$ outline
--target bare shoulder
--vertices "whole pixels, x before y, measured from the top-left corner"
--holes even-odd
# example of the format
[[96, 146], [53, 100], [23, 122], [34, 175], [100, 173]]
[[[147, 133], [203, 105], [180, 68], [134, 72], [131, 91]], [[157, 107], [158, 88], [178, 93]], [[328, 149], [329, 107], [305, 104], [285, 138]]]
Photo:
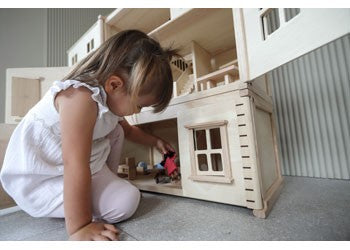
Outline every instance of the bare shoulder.
[[86, 108], [95, 109], [95, 107], [97, 111], [97, 103], [91, 98], [92, 91], [85, 87], [73, 88], [75, 87], [70, 87], [65, 90], [60, 91], [56, 96], [55, 99], [54, 103], [55, 107], [58, 112], [63, 106], [67, 105], [73, 108], [74, 107]]
[[77, 152], [72, 148], [79, 148], [88, 152], [88, 148], [90, 148], [94, 127], [97, 119], [98, 109], [97, 104], [91, 97], [92, 92], [88, 89], [84, 87], [75, 88], [71, 87], [61, 92], [56, 96], [55, 105], [60, 117], [60, 125], [62, 137], [62, 143], [66, 156], [71, 154], [69, 152]]

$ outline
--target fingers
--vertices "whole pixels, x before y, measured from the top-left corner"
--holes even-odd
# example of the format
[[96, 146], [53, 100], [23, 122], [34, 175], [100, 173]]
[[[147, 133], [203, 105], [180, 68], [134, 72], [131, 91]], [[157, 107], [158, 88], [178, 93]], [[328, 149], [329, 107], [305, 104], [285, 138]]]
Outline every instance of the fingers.
[[174, 148], [169, 144], [166, 145], [168, 150], [175, 152]]
[[105, 224], [103, 225], [106, 230], [103, 230], [101, 233], [101, 235], [106, 237], [110, 240], [116, 241], [114, 240], [119, 240], [119, 231], [114, 225], [110, 224]]
[[164, 154], [168, 153], [167, 152], [167, 149], [164, 147], [162, 146], [158, 148], [159, 153]]
[[169, 144], [167, 142], [162, 148], [163, 154], [165, 154], [169, 152], [170, 151], [175, 152], [174, 148]]
[[92, 239], [94, 241], [109, 241], [111, 240], [107, 237], [102, 235], [94, 235]]
[[109, 239], [107, 240], [111, 240], [114, 241], [119, 240], [119, 236], [117, 235], [118, 234], [109, 230], [105, 230], [100, 233], [100, 235], [105, 237]]
[[104, 228], [109, 230], [115, 233], [119, 233], [119, 231], [114, 225], [108, 224], [104, 224]]

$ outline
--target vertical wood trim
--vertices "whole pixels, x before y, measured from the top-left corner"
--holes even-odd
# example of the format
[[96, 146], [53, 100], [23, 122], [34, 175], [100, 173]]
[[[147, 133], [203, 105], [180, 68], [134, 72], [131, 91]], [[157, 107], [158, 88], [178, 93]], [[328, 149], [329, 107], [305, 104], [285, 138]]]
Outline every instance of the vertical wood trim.
[[244, 23], [243, 9], [233, 9], [233, 16], [234, 26], [236, 45], [237, 57], [238, 61], [239, 73], [240, 80], [245, 81], [247, 81], [249, 77], [248, 57], [246, 45], [246, 37]]

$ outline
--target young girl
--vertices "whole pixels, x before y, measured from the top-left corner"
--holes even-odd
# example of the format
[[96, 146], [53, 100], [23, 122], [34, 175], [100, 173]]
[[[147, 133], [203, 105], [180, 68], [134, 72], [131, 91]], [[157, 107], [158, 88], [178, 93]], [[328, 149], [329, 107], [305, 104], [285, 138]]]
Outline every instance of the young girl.
[[109, 223], [115, 223], [129, 218], [137, 209], [140, 198], [139, 190], [125, 180], [118, 177], [109, 169], [118, 167], [124, 137], [135, 142], [156, 147], [162, 154], [174, 149], [169, 144], [161, 139], [145, 133], [138, 128], [130, 125], [122, 117], [140, 112], [142, 107], [153, 106], [156, 113], [164, 110], [171, 99], [173, 82], [169, 60], [177, 53], [173, 50], [162, 49], [158, 43], [140, 31], [128, 30], [119, 33], [111, 38], [83, 60], [61, 81], [56, 81], [40, 102], [34, 106], [17, 126], [10, 140], [6, 153], [0, 178], [4, 188], [24, 211], [35, 217], [58, 217], [65, 218], [67, 231], [71, 240], [118, 240], [118, 231], [113, 225], [97, 222], [103, 220]]

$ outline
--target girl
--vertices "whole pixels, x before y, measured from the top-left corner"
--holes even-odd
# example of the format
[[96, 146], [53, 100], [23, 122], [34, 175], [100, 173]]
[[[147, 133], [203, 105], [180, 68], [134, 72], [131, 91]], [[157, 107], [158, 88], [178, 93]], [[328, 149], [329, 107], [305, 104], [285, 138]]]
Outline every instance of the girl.
[[[171, 99], [173, 81], [169, 62], [176, 52], [169, 49], [163, 50], [158, 43], [140, 31], [128, 30], [119, 33], [111, 38], [83, 60], [61, 81], [56, 81], [40, 102], [34, 106], [17, 126], [9, 142], [0, 177], [4, 188], [24, 211], [35, 217], [65, 217], [67, 231], [71, 240], [118, 240], [118, 230], [111, 224], [127, 219], [136, 211], [141, 196], [137, 188], [112, 173], [110, 169], [118, 166], [124, 136], [131, 141], [155, 147], [163, 154], [170, 150], [174, 151], [170, 145], [161, 139], [145, 133], [137, 127], [131, 126], [122, 117], [140, 112], [142, 107], [153, 106], [156, 113], [164, 110]], [[97, 222], [105, 219], [109, 224]]]

